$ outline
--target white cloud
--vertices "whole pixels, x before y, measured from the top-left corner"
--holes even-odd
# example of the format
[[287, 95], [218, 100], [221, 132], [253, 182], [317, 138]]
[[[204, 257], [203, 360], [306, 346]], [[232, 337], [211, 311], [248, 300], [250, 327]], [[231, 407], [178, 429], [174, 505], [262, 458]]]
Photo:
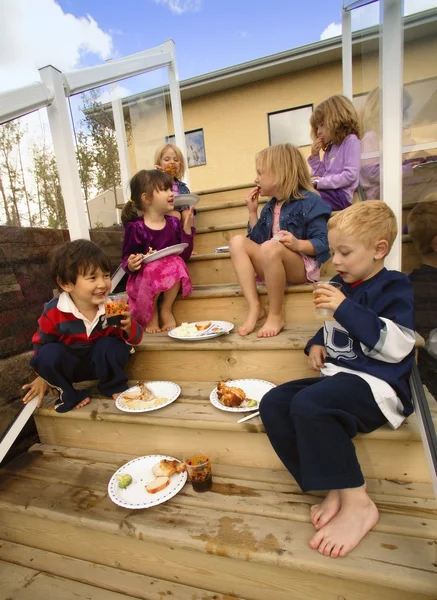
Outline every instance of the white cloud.
[[132, 91], [128, 88], [124, 86], [117, 84], [115, 88], [106, 90], [98, 96], [98, 101], [104, 104], [110, 102], [114, 99], [122, 99], [127, 97], [131, 95]]
[[162, 4], [168, 7], [170, 10], [172, 12], [179, 15], [188, 12], [195, 12], [200, 10], [202, 4], [202, 0], [155, 0], [155, 4]]
[[[361, 30], [378, 24], [380, 20], [379, 12], [380, 10], [379, 3], [376, 2], [369, 5], [356, 9], [352, 13], [352, 30], [355, 31]], [[405, 0], [404, 5], [404, 15], [408, 15], [437, 7], [437, 0]], [[324, 40], [333, 37], [341, 35], [342, 29], [341, 23], [331, 22], [320, 35], [320, 40]]]
[[342, 29], [342, 25], [334, 22], [331, 22], [324, 30], [321, 34], [320, 36], [320, 40], [324, 40], [333, 37], [337, 37], [335, 36], [341, 35]]
[[9, 89], [39, 80], [38, 68], [49, 64], [66, 71], [80, 67], [83, 57], [90, 54], [101, 60], [110, 58], [112, 50], [112, 37], [101, 29], [93, 18], [89, 15], [78, 17], [63, 12], [62, 8], [53, 0], [13, 0], [0, 0], [0, 13], [3, 17], [0, 21], [0, 90]]

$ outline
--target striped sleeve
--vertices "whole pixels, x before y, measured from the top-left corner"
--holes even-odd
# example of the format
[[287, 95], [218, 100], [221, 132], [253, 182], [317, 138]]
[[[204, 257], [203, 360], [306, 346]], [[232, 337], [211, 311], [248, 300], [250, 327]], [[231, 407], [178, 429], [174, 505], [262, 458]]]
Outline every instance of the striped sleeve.
[[38, 328], [32, 339], [33, 348], [36, 353], [45, 344], [58, 341], [60, 336], [55, 322], [51, 317], [56, 310], [53, 305], [53, 300], [45, 305], [44, 310], [41, 316], [38, 320]]
[[133, 345], [138, 345], [141, 341], [143, 337], [143, 330], [140, 325], [139, 325], [135, 319], [131, 318], [131, 331], [130, 335], [125, 341], [130, 344]]

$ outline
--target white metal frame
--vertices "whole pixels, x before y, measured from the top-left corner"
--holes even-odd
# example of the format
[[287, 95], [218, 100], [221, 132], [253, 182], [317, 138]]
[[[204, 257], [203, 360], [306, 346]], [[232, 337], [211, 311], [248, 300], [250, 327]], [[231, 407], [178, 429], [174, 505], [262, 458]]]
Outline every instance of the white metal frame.
[[[380, 80], [382, 108], [380, 112], [382, 137], [381, 144], [381, 182], [382, 198], [393, 211], [400, 228], [402, 223], [402, 157], [403, 91], [403, 0], [380, 0], [380, 21], [382, 25], [380, 44]], [[390, 269], [402, 270], [402, 236], [398, 234], [391, 251], [386, 261], [386, 266]]]
[[353, 72], [352, 49], [352, 41], [351, 10], [347, 10], [343, 5], [342, 12], [342, 65], [343, 87], [343, 95], [352, 100], [353, 98]]
[[[176, 142], [186, 156], [182, 109], [176, 63], [174, 42], [170, 40], [160, 46], [120, 59], [108, 62], [102, 65], [65, 73], [60, 72], [51, 65], [40, 70], [41, 81], [0, 95], [0, 124], [46, 107], [52, 136], [70, 235], [70, 239], [89, 238], [89, 231], [85, 204], [81, 187], [75, 152], [74, 137], [69, 112], [68, 97], [85, 91], [159, 68], [168, 67], [168, 72], [172, 110]], [[114, 116], [122, 177], [123, 194], [125, 193], [130, 175], [122, 107], [121, 102], [115, 106]]]

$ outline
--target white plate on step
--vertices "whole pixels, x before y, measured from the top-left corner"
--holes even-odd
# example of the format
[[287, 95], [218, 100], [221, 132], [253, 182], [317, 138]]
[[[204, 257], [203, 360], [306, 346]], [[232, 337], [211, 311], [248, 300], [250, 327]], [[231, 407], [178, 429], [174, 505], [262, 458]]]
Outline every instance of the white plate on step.
[[[147, 455], [130, 461], [118, 469], [111, 478], [108, 485], [108, 493], [111, 500], [117, 505], [127, 509], [142, 509], [152, 507], [165, 502], [174, 496], [182, 489], [186, 482], [187, 478], [187, 472], [179, 473], [172, 475], [169, 485], [164, 489], [154, 494], [150, 494], [146, 489], [147, 484], [155, 478], [152, 472], [152, 467], [164, 459], [181, 461], [170, 456], [160, 455]], [[118, 484], [116, 476], [130, 474], [133, 480], [127, 488], [121, 489]]]
[[[210, 321], [200, 321], [183, 324], [169, 331], [168, 334], [171, 338], [186, 341], [196, 341], [214, 338], [229, 333], [234, 328], [234, 324], [226, 321], [212, 320]], [[210, 324], [207, 329], [201, 330], [196, 329], [196, 325], [203, 325], [208, 323]]]
[[[134, 401], [126, 404], [124, 400], [124, 395], [128, 392], [139, 392], [139, 386], [133, 386], [118, 396], [115, 403], [116, 407], [123, 412], [136, 413], [142, 413], [157, 410], [169, 405], [177, 399], [181, 392], [180, 386], [170, 381], [154, 381], [150, 382], [145, 382], [148, 388], [152, 391], [156, 398], [167, 398], [166, 402], [155, 404], [155, 400], [145, 401]], [[130, 403], [133, 407], [129, 406]]]
[[190, 207], [195, 205], [200, 201], [200, 197], [198, 195], [189, 193], [191, 194], [183, 194], [175, 195], [174, 198], [174, 207], [176, 208], [182, 206], [190, 206]]
[[255, 411], [259, 410], [259, 405], [264, 395], [276, 386], [275, 384], [264, 380], [254, 379], [242, 379], [240, 380], [236, 380], [226, 381], [225, 384], [229, 387], [235, 387], [240, 388], [245, 392], [247, 399], [257, 400], [257, 405], [250, 407], [245, 406], [235, 407], [228, 407], [222, 404], [218, 398], [217, 387], [210, 393], [210, 402], [217, 408], [224, 411], [239, 413]]
[[175, 255], [180, 255], [188, 245], [188, 243], [181, 243], [157, 251], [154, 253], [144, 257], [142, 261], [143, 264], [147, 264], [155, 261], [162, 258]]

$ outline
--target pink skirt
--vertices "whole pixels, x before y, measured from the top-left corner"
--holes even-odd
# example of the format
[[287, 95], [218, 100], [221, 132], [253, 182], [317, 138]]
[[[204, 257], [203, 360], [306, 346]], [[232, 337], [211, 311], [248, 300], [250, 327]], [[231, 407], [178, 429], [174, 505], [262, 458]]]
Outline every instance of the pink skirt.
[[151, 319], [153, 314], [154, 302], [154, 298], [157, 294], [171, 289], [177, 282], [181, 282], [181, 290], [182, 296], [186, 296], [190, 294], [192, 290], [192, 286], [189, 274], [185, 263], [180, 256], [169, 256], [144, 265], [136, 275], [130, 275], [127, 283], [126, 290], [128, 295], [131, 314], [144, 329]]

